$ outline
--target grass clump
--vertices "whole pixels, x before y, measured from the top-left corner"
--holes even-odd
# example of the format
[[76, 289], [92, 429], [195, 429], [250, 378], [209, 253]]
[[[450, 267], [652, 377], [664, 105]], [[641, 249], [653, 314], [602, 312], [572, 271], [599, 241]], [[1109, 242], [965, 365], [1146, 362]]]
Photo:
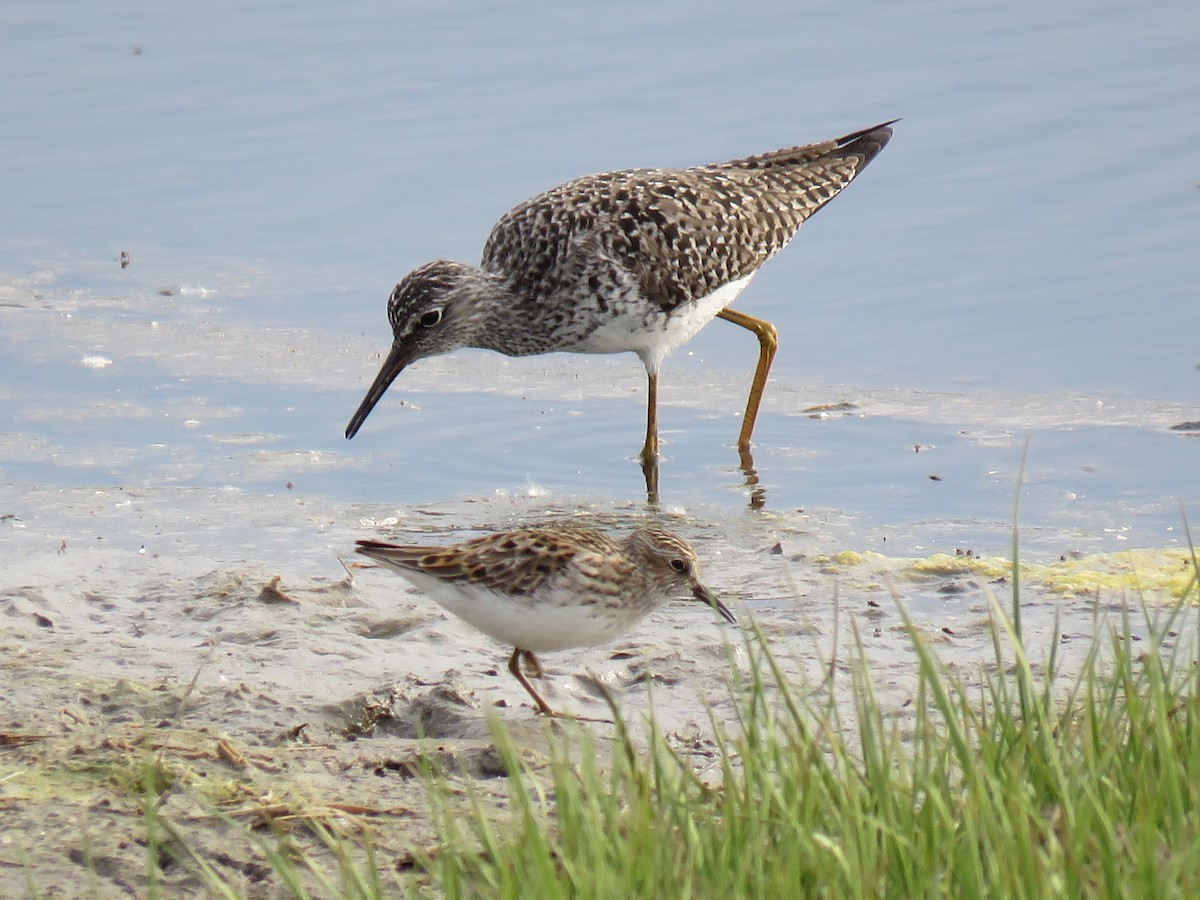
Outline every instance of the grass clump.
[[877, 700], [860, 641], [846, 705], [800, 692], [788, 682], [760, 633], [747, 641], [749, 657], [736, 728], [717, 726], [721, 779], [713, 786], [698, 779], [688, 758], [652, 729], [647, 746], [638, 746], [618, 723], [615, 754], [601, 765], [590, 736], [568, 731], [543, 774], [522, 770], [519, 755], [498, 728], [496, 738], [515, 773], [508, 816], [479, 808], [467, 818], [443, 816], [444, 849], [425, 862], [436, 886], [450, 895], [525, 896], [1200, 896], [1200, 676], [1195, 657], [1173, 641], [1184, 606], [1157, 623], [1148, 614], [1138, 642], [1131, 612], [1096, 638], [1076, 677], [1059, 677], [1054, 646], [1043, 666], [1030, 666], [1013, 619], [994, 605], [991, 630], [997, 664], [992, 673], [971, 684], [942, 664], [900, 607], [918, 659], [916, 687], [909, 709], [886, 715]]

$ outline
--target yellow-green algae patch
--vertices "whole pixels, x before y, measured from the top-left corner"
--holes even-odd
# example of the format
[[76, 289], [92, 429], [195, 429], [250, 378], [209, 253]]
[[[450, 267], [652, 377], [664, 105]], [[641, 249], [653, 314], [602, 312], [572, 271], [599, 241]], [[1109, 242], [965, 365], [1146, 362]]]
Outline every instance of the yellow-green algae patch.
[[[1078, 557], [1065, 557], [1049, 562], [1022, 562], [1019, 569], [1022, 580], [1057, 596], [1075, 596], [1105, 592], [1127, 593], [1152, 600], [1176, 601], [1187, 598], [1194, 602], [1200, 600], [1196, 569], [1188, 550], [1172, 549], [1135, 549]], [[921, 584], [966, 575], [993, 582], [1008, 578], [1013, 573], [1009, 558], [939, 553], [920, 558], [891, 557], [872, 551], [861, 552], [845, 550], [817, 560], [823, 573], [851, 576], [859, 589], [875, 589], [884, 577], [895, 583]]]
[[1041, 568], [1040, 579], [1051, 592], [1062, 595], [1093, 593], [1098, 590], [1127, 592], [1142, 596], [1158, 595], [1177, 600], [1189, 597], [1193, 603], [1200, 599], [1196, 587], [1196, 571], [1189, 553], [1182, 550], [1131, 549], [1114, 553], [1063, 559]]

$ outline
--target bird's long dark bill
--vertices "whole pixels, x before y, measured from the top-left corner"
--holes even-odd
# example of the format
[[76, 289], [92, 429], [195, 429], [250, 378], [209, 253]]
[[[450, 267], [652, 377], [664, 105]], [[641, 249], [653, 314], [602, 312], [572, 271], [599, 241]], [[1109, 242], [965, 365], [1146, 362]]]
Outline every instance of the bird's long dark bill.
[[696, 600], [705, 604], [711, 607], [715, 610], [723, 617], [725, 621], [731, 625], [736, 625], [736, 619], [727, 607], [707, 588], [702, 585], [698, 585], [694, 588], [693, 595]]
[[393, 346], [365, 397], [347, 426], [345, 433], [347, 439], [353, 438], [365, 420], [391, 384], [409, 362], [408, 354], [397, 347]]

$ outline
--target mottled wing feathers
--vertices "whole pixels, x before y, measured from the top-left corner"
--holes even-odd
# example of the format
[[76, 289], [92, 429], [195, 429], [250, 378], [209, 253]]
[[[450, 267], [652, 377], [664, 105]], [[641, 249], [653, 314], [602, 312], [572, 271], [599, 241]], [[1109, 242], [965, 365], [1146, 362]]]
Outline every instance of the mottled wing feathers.
[[462, 582], [494, 589], [506, 594], [525, 595], [533, 593], [546, 582], [561, 574], [571, 565], [591, 566], [591, 561], [582, 557], [620, 552], [619, 545], [602, 532], [558, 528], [553, 530], [529, 529], [487, 535], [450, 547], [397, 545], [383, 542], [362, 540], [357, 542], [360, 553], [397, 567], [419, 571], [447, 582]]
[[577, 287], [577, 281], [603, 277], [603, 264], [590, 273], [584, 263], [569, 265], [570, 258], [616, 261], [635, 280], [646, 298], [666, 309], [706, 296], [728, 282], [750, 275], [789, 242], [803, 222], [840, 192], [881, 150], [892, 134], [888, 123], [831, 141], [770, 152], [732, 161], [683, 169], [624, 170], [579, 178], [537, 196], [510, 210], [495, 226], [483, 251], [483, 269], [510, 277], [518, 293], [541, 298]]

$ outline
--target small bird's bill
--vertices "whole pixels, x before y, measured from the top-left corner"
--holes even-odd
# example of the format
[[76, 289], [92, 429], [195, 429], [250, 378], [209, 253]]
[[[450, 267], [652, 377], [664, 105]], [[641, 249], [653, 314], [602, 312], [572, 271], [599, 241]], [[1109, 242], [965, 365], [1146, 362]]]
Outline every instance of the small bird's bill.
[[346, 428], [345, 435], [347, 439], [353, 438], [374, 407], [395, 379], [411, 360], [408, 353], [396, 345], [393, 345], [368, 392]]
[[720, 614], [727, 623], [731, 625], [736, 625], [736, 619], [730, 611], [707, 587], [697, 584], [693, 591], [693, 596], [697, 601], [702, 602], [711, 607]]

